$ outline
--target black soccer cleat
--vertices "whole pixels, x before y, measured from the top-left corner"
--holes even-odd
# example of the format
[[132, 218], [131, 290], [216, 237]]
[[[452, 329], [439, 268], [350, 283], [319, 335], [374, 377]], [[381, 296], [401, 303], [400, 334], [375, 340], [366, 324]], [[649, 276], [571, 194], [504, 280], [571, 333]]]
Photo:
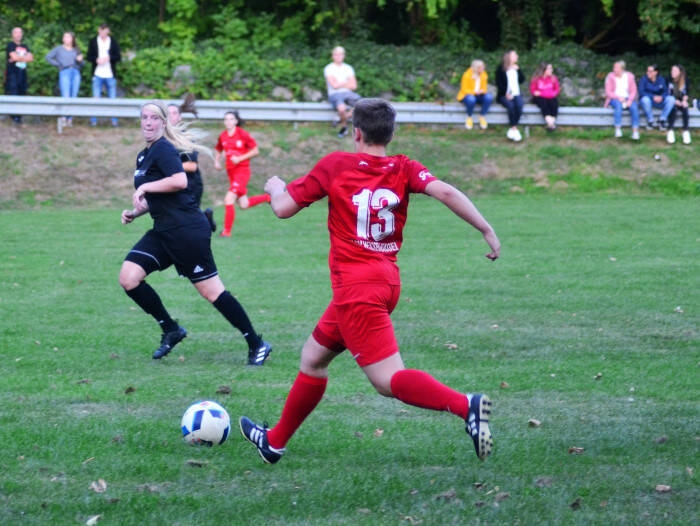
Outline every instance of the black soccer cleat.
[[279, 461], [282, 456], [285, 452], [285, 448], [277, 449], [269, 445], [267, 438], [267, 425], [261, 426], [244, 416], [239, 419], [239, 425], [242, 435], [257, 448], [257, 450], [263, 461], [269, 464], [273, 464]]
[[206, 217], [210, 225], [211, 231], [214, 232], [216, 231], [217, 227], [213, 217], [213, 210], [210, 208], [208, 208], [204, 210], [204, 214]]
[[467, 418], [465, 421], [465, 428], [467, 433], [473, 440], [477, 456], [483, 461], [492, 453], [493, 445], [493, 440], [489, 425], [489, 417], [491, 413], [492, 403], [487, 395], [479, 394], [467, 394], [469, 406]]
[[272, 350], [272, 347], [270, 343], [262, 341], [261, 345], [256, 349], [249, 349], [248, 358], [248, 365], [258, 366], [262, 366], [268, 357]]
[[174, 331], [165, 332], [162, 334], [160, 347], [153, 353], [153, 359], [160, 359], [168, 354], [172, 349], [176, 345], [187, 336], [187, 332], [184, 327], [178, 326], [178, 328]]

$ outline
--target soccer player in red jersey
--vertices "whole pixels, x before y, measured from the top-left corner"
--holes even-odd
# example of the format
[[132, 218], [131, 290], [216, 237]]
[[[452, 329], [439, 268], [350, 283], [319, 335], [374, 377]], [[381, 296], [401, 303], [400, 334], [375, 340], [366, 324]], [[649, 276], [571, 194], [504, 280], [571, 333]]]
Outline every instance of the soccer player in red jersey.
[[225, 157], [225, 164], [230, 184], [224, 200], [225, 209], [223, 229], [220, 236], [230, 237], [235, 218], [235, 210], [234, 205], [237, 201], [241, 209], [246, 209], [271, 200], [268, 194], [248, 197], [247, 192], [247, 185], [251, 176], [250, 159], [259, 154], [259, 149], [255, 140], [248, 132], [241, 127], [243, 123], [237, 111], [227, 111], [224, 117], [225, 130], [219, 135], [215, 150], [215, 168], [220, 171], [222, 167], [220, 160], [221, 155]]
[[288, 218], [324, 197], [328, 198], [328, 227], [330, 235], [329, 265], [333, 295], [329, 305], [302, 349], [300, 370], [287, 397], [280, 419], [272, 428], [262, 427], [246, 417], [241, 417], [239, 423], [242, 435], [255, 445], [264, 462], [275, 463], [280, 459], [290, 438], [322, 399], [328, 380], [328, 366], [344, 349], [348, 349], [379, 394], [422, 408], [450, 412], [465, 420], [467, 433], [473, 441], [478, 457], [483, 460], [491, 453], [493, 443], [489, 423], [492, 402], [486, 395], [461, 393], [441, 383], [426, 372], [405, 368], [399, 351], [390, 316], [399, 299], [400, 279], [396, 261], [407, 216], [409, 193], [424, 193], [440, 201], [462, 219], [481, 232], [490, 250], [485, 256], [493, 261], [499, 257], [500, 243], [493, 229], [465, 194], [448, 184], [437, 179], [422, 164], [403, 155], [387, 156], [386, 147], [394, 136], [395, 111], [389, 103], [380, 99], [362, 99], [355, 106], [353, 124], [354, 153], [335, 152], [323, 157], [308, 174], [286, 185], [283, 180], [275, 176], [267, 181], [264, 190], [270, 194], [273, 212], [280, 218]]

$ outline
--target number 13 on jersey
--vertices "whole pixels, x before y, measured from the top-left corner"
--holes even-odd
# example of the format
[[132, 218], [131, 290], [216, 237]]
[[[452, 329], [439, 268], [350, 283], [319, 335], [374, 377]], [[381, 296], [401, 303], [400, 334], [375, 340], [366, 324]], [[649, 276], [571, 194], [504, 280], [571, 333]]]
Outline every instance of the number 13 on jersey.
[[[352, 200], [357, 209], [357, 236], [361, 239], [370, 239], [374, 241], [380, 241], [387, 237], [392, 235], [395, 231], [395, 224], [394, 215], [392, 211], [400, 202], [399, 196], [389, 189], [380, 188], [373, 191], [365, 189], [359, 193], [354, 195]], [[375, 213], [379, 222], [372, 223], [371, 218]]]

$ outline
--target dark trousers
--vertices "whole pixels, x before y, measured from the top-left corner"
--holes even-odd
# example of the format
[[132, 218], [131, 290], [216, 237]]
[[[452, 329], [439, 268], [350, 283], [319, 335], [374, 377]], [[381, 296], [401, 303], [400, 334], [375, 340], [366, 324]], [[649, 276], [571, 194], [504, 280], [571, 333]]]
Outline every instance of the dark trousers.
[[558, 115], [559, 104], [557, 98], [553, 98], [533, 97], [533, 101], [540, 109], [543, 116], [550, 116], [557, 117]]
[[521, 117], [524, 103], [522, 96], [518, 95], [509, 100], [504, 96], [499, 97], [499, 103], [505, 107], [507, 111], [508, 115], [509, 121], [510, 126], [517, 126]]
[[[7, 69], [6, 74], [5, 91], [6, 95], [27, 95], [28, 86], [26, 70], [21, 69], [9, 66]], [[21, 122], [21, 116], [17, 115], [11, 115], [13, 121], [18, 123]]]
[[680, 111], [681, 114], [683, 127], [684, 130], [688, 130], [689, 126], [689, 115], [688, 108], [684, 108], [680, 107], [674, 105], [674, 107], [669, 115], [668, 121], [668, 125], [669, 129], [673, 129], [677, 115]]

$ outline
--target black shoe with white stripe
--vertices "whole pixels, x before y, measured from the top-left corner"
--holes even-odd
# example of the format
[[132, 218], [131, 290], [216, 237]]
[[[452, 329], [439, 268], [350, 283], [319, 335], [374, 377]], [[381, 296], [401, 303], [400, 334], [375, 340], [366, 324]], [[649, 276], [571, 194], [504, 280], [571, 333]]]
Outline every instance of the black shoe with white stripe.
[[285, 448], [277, 449], [269, 445], [267, 438], [267, 425], [261, 426], [255, 423], [243, 415], [239, 420], [239, 425], [242, 435], [250, 442], [255, 445], [263, 461], [269, 464], [273, 464], [279, 461], [281, 457], [285, 452]]
[[248, 358], [248, 364], [255, 366], [262, 366], [268, 357], [272, 350], [272, 347], [270, 343], [261, 340], [261, 345], [256, 349], [249, 349]]
[[161, 343], [158, 349], [153, 354], [153, 359], [160, 359], [167, 355], [171, 351], [173, 347], [181, 341], [187, 336], [187, 330], [183, 327], [179, 326], [176, 330], [162, 333]]
[[480, 394], [467, 394], [469, 406], [467, 418], [465, 422], [466, 432], [473, 440], [477, 456], [483, 461], [492, 453], [493, 445], [493, 440], [489, 425], [489, 419], [491, 412], [492, 403], [487, 395]]

